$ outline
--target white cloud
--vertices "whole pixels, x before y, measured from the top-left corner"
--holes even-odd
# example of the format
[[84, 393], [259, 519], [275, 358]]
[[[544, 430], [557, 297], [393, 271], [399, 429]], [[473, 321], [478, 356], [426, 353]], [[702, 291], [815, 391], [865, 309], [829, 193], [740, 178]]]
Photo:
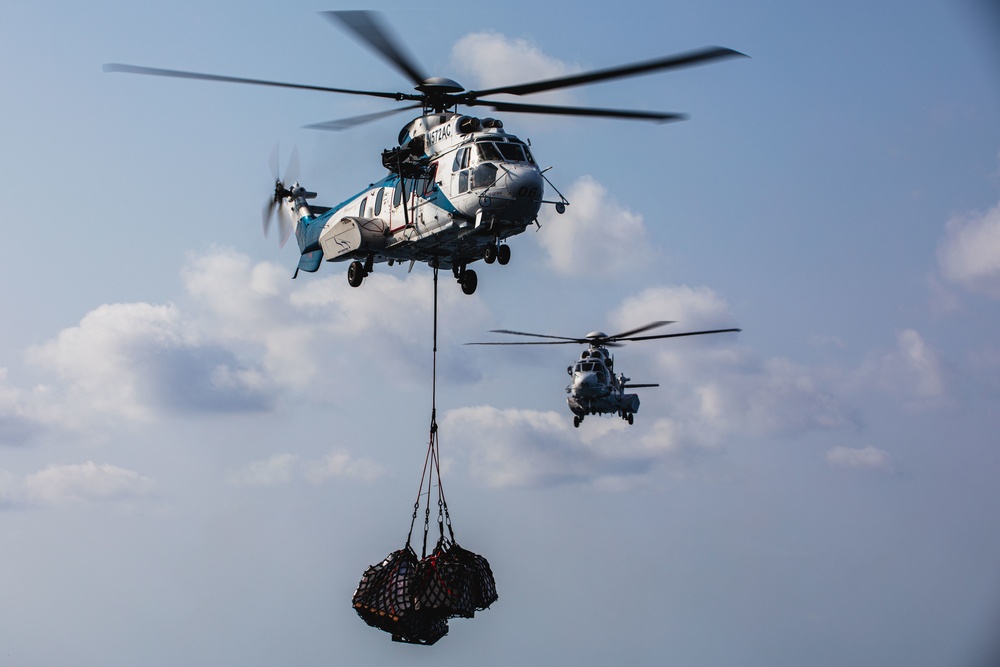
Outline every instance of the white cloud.
[[911, 408], [921, 408], [938, 407], [948, 400], [946, 370], [937, 350], [912, 328], [898, 332], [894, 350], [869, 356], [855, 375], [854, 381], [859, 389], [873, 388], [900, 398]]
[[[570, 412], [543, 412], [481, 406], [449, 411], [441, 425], [451, 442], [459, 438], [472, 474], [492, 486], [545, 486], [566, 483], [582, 483], [619, 488], [640, 482], [656, 469], [687, 470], [737, 436], [792, 436], [816, 430], [854, 429], [859, 423], [858, 412], [843, 399], [843, 375], [801, 365], [784, 358], [765, 358], [741, 343], [735, 333], [632, 342], [614, 350], [615, 368], [640, 383], [659, 383], [660, 387], [637, 390], [642, 404], [632, 427], [613, 416], [589, 416], [578, 430], [573, 428]], [[678, 323], [646, 333], [651, 334], [734, 327], [734, 319], [725, 300], [707, 287], [661, 286], [649, 288], [626, 300], [608, 316], [608, 330], [623, 331], [657, 320], [676, 319]]]
[[[182, 271], [185, 292], [175, 304], [122, 303], [97, 306], [77, 324], [27, 352], [28, 361], [55, 378], [31, 393], [8, 385], [5, 374], [0, 372], [0, 442], [19, 445], [49, 423], [71, 429], [156, 419], [168, 413], [238, 413], [270, 410], [284, 393], [307, 393], [312, 398], [335, 395], [343, 386], [344, 372], [383, 372], [400, 381], [423, 383], [429, 374], [433, 287], [426, 270], [399, 278], [383, 266], [358, 289], [349, 287], [344, 276], [291, 280], [288, 271], [268, 262], [254, 264], [248, 257], [229, 249], [217, 249], [191, 256]], [[463, 295], [447, 273], [439, 289], [442, 343], [471, 336], [475, 321], [487, 318], [485, 306], [477, 298]], [[439, 366], [439, 374], [454, 383], [476, 380], [475, 369], [452, 360]]]
[[64, 506], [94, 500], [125, 500], [150, 496], [157, 488], [155, 481], [134, 471], [108, 464], [99, 464], [89, 461], [83, 464], [53, 465], [27, 476], [20, 480], [7, 471], [0, 474], [0, 501], [9, 506], [48, 507]]
[[606, 188], [591, 177], [585, 176], [572, 185], [566, 194], [571, 204], [563, 215], [547, 212], [543, 214], [544, 233], [538, 236], [540, 244], [548, 253], [552, 268], [559, 273], [570, 276], [584, 275], [608, 278], [623, 275], [632, 275], [634, 271], [646, 267], [653, 258], [653, 251], [650, 249], [642, 216], [630, 210], [610, 196]]
[[136, 420], [148, 419], [160, 410], [201, 411], [240, 411], [265, 409], [271, 399], [265, 392], [259, 372], [241, 362], [230, 349], [201, 335], [196, 324], [175, 306], [132, 303], [102, 305], [87, 314], [78, 325], [64, 330], [53, 340], [28, 350], [28, 357], [31, 362], [54, 373], [60, 381], [57, 393], [65, 402], [56, 408], [61, 424], [74, 424], [86, 420], [89, 412]]
[[843, 469], [860, 470], [870, 470], [888, 472], [894, 471], [890, 453], [872, 446], [861, 448], [852, 448], [840, 446], [831, 449], [826, 452], [826, 460], [831, 467]]
[[46, 430], [44, 417], [37, 413], [37, 391], [35, 396], [7, 384], [8, 369], [0, 367], [0, 446], [21, 445], [28, 442], [39, 433]]
[[242, 468], [230, 473], [229, 478], [230, 483], [243, 486], [274, 486], [289, 483], [293, 478], [300, 463], [299, 456], [288, 453], [281, 453], [265, 459], [251, 462]]
[[499, 409], [488, 405], [450, 410], [440, 424], [452, 447], [461, 450], [473, 477], [493, 487], [528, 486], [550, 486], [571, 483], [587, 483], [620, 476], [635, 476], [648, 471], [650, 459], [612, 446], [622, 428], [599, 428], [599, 436], [581, 437], [584, 432], [574, 429], [568, 414], [529, 410]]
[[319, 460], [304, 461], [297, 455], [289, 453], [281, 453], [262, 460], [254, 461], [229, 475], [230, 483], [247, 486], [274, 486], [292, 483], [300, 478], [317, 485], [336, 480], [348, 480], [370, 483], [384, 476], [384, 468], [372, 459], [357, 457], [344, 448], [335, 448]]
[[303, 472], [304, 476], [313, 484], [318, 484], [337, 479], [348, 479], [366, 482], [373, 482], [384, 474], [382, 466], [370, 459], [356, 457], [346, 450], [342, 449], [335, 449], [321, 459], [307, 463]]
[[[496, 32], [485, 31], [468, 34], [453, 46], [451, 57], [454, 70], [465, 76], [471, 76], [477, 88], [493, 88], [505, 85], [531, 82], [564, 76], [579, 69], [544, 54], [538, 47], [523, 39], [510, 39]], [[565, 90], [529, 96], [532, 103], [565, 104], [573, 100]]]
[[995, 298], [1000, 298], [1000, 203], [989, 211], [951, 218], [946, 225], [946, 236], [938, 245], [937, 254], [940, 271], [944, 278], [972, 292], [983, 294]]

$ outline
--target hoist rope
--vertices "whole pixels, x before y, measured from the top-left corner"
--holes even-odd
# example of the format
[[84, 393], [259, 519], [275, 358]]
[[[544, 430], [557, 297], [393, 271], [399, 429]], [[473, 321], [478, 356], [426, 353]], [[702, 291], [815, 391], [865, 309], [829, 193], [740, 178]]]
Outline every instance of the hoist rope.
[[436, 372], [438, 317], [438, 266], [433, 267], [433, 341], [432, 364], [432, 403], [429, 442], [419, 488], [412, 515], [410, 529], [407, 539], [407, 546], [410, 546], [413, 531], [422, 499], [425, 494], [425, 480], [426, 482], [426, 499], [424, 515], [424, 531], [422, 549], [422, 557], [426, 556], [430, 519], [432, 490], [435, 485], [435, 473], [437, 479], [438, 501], [438, 523], [441, 539], [444, 539], [444, 530], [447, 525], [450, 538], [454, 543], [454, 534], [441, 480], [438, 433], [438, 427], [436, 421]]

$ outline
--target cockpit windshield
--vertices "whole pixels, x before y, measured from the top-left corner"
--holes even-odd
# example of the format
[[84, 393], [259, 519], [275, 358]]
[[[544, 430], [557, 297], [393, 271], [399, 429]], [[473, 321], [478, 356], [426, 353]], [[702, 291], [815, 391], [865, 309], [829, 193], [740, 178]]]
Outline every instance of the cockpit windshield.
[[476, 144], [479, 158], [480, 161], [523, 163], [525, 162], [534, 164], [534, 161], [527, 146], [519, 143], [504, 143], [493, 141], [483, 141]]

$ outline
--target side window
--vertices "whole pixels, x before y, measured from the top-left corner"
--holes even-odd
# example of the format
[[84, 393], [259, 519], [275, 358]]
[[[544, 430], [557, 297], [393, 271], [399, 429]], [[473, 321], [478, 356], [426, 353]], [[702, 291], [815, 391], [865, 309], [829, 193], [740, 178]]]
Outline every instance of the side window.
[[467, 169], [459, 172], [458, 183], [458, 192], [461, 193], [468, 191], [469, 187], [469, 170]]
[[458, 150], [456, 154], [453, 166], [453, 172], [457, 172], [468, 167], [469, 161], [470, 147], [465, 147]]
[[483, 163], [472, 169], [472, 188], [482, 188], [492, 186], [496, 180], [498, 169], [496, 165], [491, 163]]
[[384, 194], [385, 189], [383, 186], [378, 192], [375, 199], [374, 208], [373, 212], [374, 216], [379, 216], [381, 212]]
[[424, 195], [428, 195], [432, 193], [435, 185], [435, 181], [438, 164], [436, 162], [431, 164], [427, 176], [423, 183], [423, 187], [422, 191]]
[[396, 182], [396, 184], [394, 189], [392, 207], [399, 207], [402, 201], [403, 191], [404, 184], [402, 180]]
[[361, 200], [359, 207], [358, 217], [364, 217], [365, 215], [367, 200], [367, 196]]

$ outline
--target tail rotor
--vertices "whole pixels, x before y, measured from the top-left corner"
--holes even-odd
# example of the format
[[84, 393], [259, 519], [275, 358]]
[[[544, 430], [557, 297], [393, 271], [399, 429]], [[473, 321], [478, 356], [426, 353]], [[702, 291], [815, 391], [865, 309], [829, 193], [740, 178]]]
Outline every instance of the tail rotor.
[[293, 197], [296, 190], [301, 190], [297, 182], [300, 166], [298, 151], [294, 147], [283, 177], [279, 175], [279, 149], [276, 144], [269, 159], [269, 165], [275, 185], [273, 194], [266, 200], [263, 212], [263, 230], [266, 237], [269, 233], [272, 223], [276, 217], [280, 235], [279, 244], [283, 247], [294, 229], [294, 221], [291, 216], [291, 211], [283, 205], [285, 200]]

